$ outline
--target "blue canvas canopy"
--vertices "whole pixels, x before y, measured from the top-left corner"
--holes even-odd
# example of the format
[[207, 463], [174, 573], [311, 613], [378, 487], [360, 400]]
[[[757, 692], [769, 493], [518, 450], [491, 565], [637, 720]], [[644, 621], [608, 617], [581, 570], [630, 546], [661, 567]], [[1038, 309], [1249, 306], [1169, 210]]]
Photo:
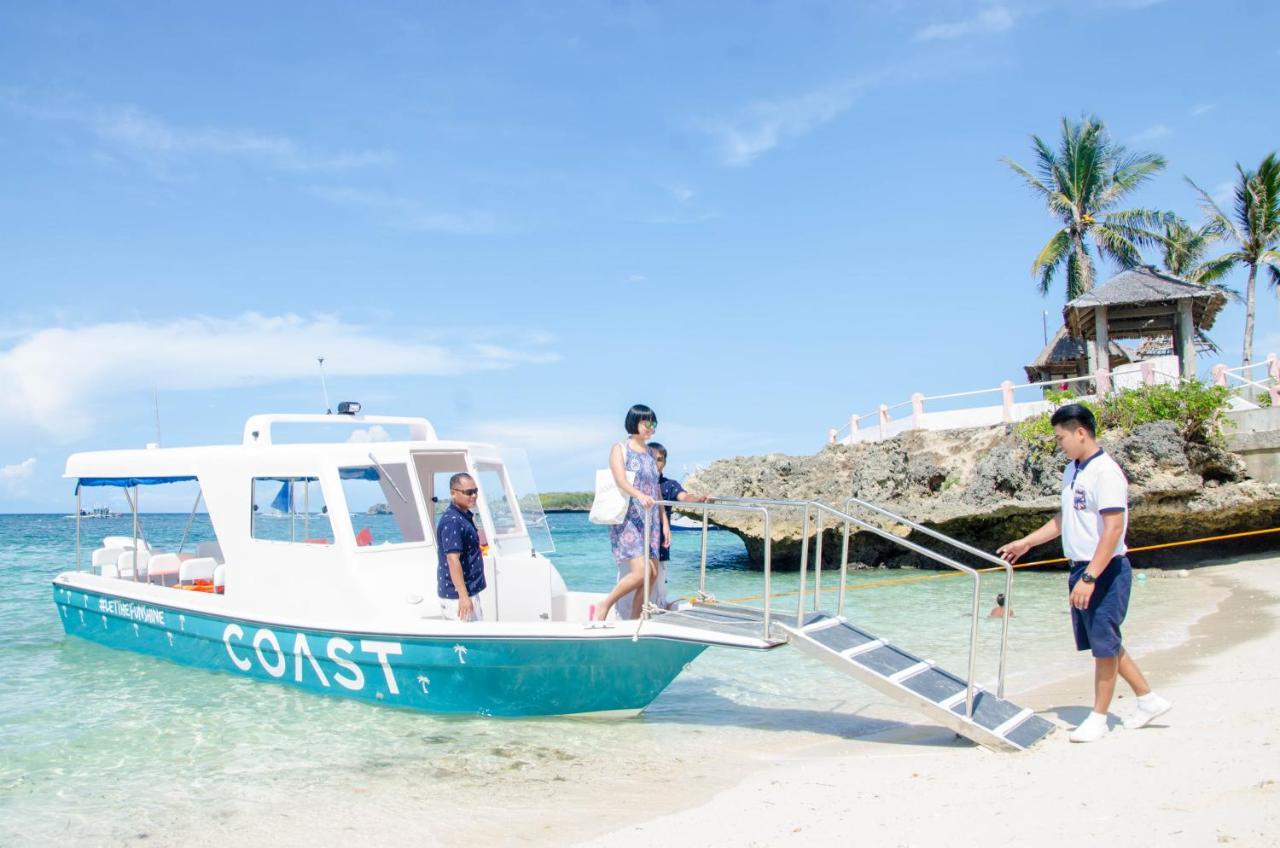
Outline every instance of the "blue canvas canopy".
[[165, 484], [192, 481], [198, 480], [195, 475], [185, 475], [183, 476], [149, 477], [83, 477], [78, 480], [77, 489], [81, 487], [116, 487], [129, 488], [137, 486]]

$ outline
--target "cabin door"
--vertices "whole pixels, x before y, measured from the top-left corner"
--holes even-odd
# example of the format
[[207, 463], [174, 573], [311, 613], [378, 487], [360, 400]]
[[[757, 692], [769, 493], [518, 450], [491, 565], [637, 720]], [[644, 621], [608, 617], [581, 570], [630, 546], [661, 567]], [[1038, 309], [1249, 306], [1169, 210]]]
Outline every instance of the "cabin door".
[[[449, 507], [451, 500], [448, 480], [458, 472], [475, 473], [468, 465], [466, 454], [460, 451], [442, 452], [416, 452], [412, 454], [421, 489], [426, 503], [428, 519], [431, 525], [431, 539], [435, 539], [435, 528], [442, 513]], [[495, 568], [495, 558], [478, 513], [476, 521], [484, 556], [486, 590], [480, 596], [488, 618], [495, 619], [498, 607], [498, 583]], [[433, 578], [431, 592], [435, 592], [435, 582]]]

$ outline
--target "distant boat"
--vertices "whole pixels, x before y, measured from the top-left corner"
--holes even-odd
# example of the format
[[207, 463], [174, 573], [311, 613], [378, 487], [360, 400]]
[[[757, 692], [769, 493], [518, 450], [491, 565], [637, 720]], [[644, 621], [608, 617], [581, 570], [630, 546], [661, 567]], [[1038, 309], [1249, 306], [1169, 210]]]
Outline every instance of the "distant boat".
[[[699, 520], [686, 515], [673, 514], [670, 519], [670, 527], [672, 531], [701, 531], [703, 523]], [[708, 523], [708, 531], [717, 531], [723, 529], [715, 525]]]
[[97, 507], [90, 509], [81, 509], [78, 516], [74, 514], [65, 517], [71, 519], [79, 518], [82, 519], [109, 519], [122, 517], [121, 514], [112, 512], [109, 507]]

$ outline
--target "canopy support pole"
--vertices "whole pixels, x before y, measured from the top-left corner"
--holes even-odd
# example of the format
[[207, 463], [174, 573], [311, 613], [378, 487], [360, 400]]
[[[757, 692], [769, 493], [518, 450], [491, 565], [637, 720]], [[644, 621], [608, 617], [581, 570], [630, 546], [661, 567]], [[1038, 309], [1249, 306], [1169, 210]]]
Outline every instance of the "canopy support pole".
[[202, 498], [202, 490], [197, 492], [197, 497], [194, 503], [177, 552], [181, 554], [183, 550], [193, 524], [195, 515]]
[[82, 514], [81, 497], [81, 488], [77, 482], [76, 491], [76, 569], [78, 573], [82, 570], [81, 559], [81, 518]]

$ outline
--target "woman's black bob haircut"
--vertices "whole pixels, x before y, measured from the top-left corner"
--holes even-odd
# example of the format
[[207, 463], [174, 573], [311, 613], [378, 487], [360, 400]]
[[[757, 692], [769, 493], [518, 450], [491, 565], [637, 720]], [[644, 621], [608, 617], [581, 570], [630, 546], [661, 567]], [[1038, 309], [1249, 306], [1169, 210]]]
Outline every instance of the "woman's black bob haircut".
[[636, 404], [631, 407], [626, 416], [625, 421], [625, 428], [628, 434], [638, 434], [639, 426], [640, 422], [649, 422], [656, 426], [658, 422], [656, 414], [648, 405]]
[[1069, 426], [1073, 423], [1087, 430], [1091, 437], [1096, 437], [1096, 421], [1092, 412], [1082, 404], [1073, 403], [1064, 406], [1056, 410], [1051, 418], [1051, 425], [1056, 426]]

